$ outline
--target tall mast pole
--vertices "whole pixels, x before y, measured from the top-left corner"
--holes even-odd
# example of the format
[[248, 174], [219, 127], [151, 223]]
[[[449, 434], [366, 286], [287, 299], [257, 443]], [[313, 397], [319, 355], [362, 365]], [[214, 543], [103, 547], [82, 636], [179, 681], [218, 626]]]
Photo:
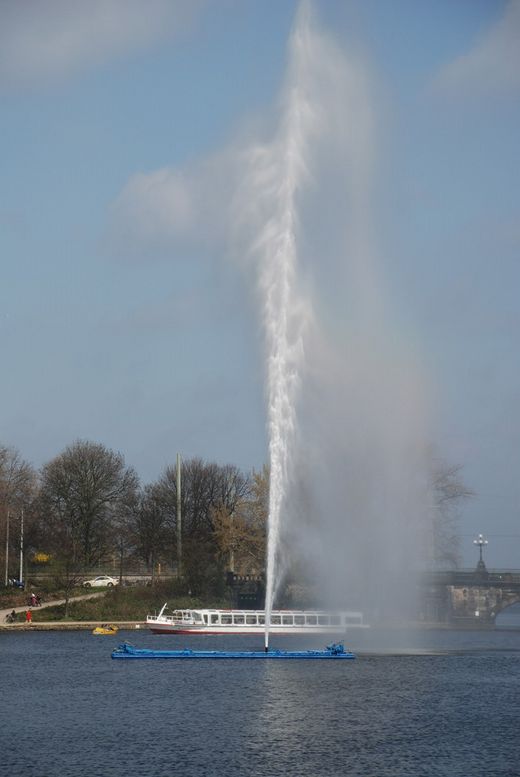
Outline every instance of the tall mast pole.
[[5, 560], [5, 586], [7, 587], [9, 579], [8, 576], [8, 566], [9, 566], [8, 562], [9, 552], [9, 535], [10, 517], [10, 513], [8, 509], [7, 513], [6, 532]]
[[21, 511], [20, 534], [20, 568], [19, 579], [20, 583], [23, 583], [23, 562], [24, 540], [24, 512], [23, 507]]
[[181, 503], [181, 455], [177, 453], [176, 487], [176, 494], [177, 498], [176, 513], [177, 535], [177, 573], [178, 577], [182, 577], [182, 526]]

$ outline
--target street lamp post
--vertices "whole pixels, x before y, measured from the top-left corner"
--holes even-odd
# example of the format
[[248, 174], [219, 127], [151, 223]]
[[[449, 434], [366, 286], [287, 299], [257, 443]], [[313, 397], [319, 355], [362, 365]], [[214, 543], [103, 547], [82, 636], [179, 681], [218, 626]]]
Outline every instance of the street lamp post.
[[23, 507], [21, 511], [20, 524], [20, 567], [19, 580], [21, 584], [24, 582], [23, 568], [24, 554], [24, 512]]
[[182, 504], [181, 499], [181, 458], [180, 454], [177, 454], [176, 467], [176, 507], [177, 551], [177, 576], [179, 579], [182, 575], [182, 523], [181, 508]]
[[10, 513], [8, 509], [6, 520], [6, 535], [5, 558], [5, 587], [7, 587], [9, 582], [9, 577], [8, 573], [9, 569], [9, 539], [10, 517]]
[[[22, 507], [20, 515], [20, 532], [19, 549], [20, 557], [19, 580], [20, 584], [24, 582], [24, 511]], [[9, 561], [10, 539], [10, 528], [11, 514], [9, 510], [7, 513], [6, 528], [5, 564], [5, 586], [9, 585]]]
[[488, 541], [484, 538], [482, 534], [479, 534], [476, 540], [473, 541], [473, 544], [479, 547], [479, 560], [477, 566], [477, 572], [485, 572], [486, 568], [485, 564], [483, 560], [483, 547], [487, 545]]

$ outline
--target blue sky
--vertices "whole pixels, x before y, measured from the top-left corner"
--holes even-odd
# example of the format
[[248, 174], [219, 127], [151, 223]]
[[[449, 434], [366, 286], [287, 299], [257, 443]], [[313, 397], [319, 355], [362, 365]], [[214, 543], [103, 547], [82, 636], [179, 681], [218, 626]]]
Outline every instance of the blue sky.
[[[177, 453], [258, 469], [267, 458], [263, 341], [250, 280], [213, 237], [223, 227], [216, 202], [207, 193], [207, 181], [217, 179], [223, 200], [230, 195], [221, 161], [251, 128], [273, 121], [287, 62], [287, 45], [298, 4], [289, 0], [225, 0], [221, 2], [41, 0], [0, 4], [1, 175], [0, 232], [3, 280], [0, 291], [2, 362], [0, 439], [39, 467], [76, 438], [93, 439], [122, 452], [144, 481], [154, 480]], [[519, 198], [520, 74], [520, 3], [497, 0], [315, 1], [314, 8], [320, 24], [344, 51], [354, 53], [367, 75], [375, 120], [372, 196], [374, 234], [387, 296], [428, 377], [433, 446], [450, 462], [463, 465], [465, 482], [477, 495], [464, 507], [461, 524], [467, 565], [476, 558], [471, 541], [478, 531], [489, 535], [488, 564], [520, 567], [520, 369], [518, 356], [520, 256]], [[204, 206], [196, 214], [187, 211], [182, 180]]]

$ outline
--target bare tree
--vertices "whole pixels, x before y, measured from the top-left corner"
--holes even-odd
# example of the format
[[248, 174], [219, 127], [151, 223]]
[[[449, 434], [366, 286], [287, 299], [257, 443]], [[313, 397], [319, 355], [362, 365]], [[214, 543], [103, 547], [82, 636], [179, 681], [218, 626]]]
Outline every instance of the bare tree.
[[[14, 527], [19, 520], [23, 509], [25, 521], [25, 547], [31, 547], [34, 540], [34, 524], [31, 507], [37, 491], [37, 477], [34, 468], [27, 462], [23, 460], [16, 449], [0, 445], [0, 525], [5, 528], [3, 535], [6, 541], [1, 544], [0, 552], [5, 566], [5, 556], [4, 552], [7, 539], [9, 539], [9, 552], [10, 558], [14, 558], [14, 551], [18, 548], [19, 537], [15, 536]], [[9, 538], [8, 534], [8, 520], [10, 524]]]
[[138, 556], [138, 539], [136, 533], [136, 527], [141, 508], [141, 494], [136, 490], [131, 489], [126, 496], [122, 499], [114, 516], [111, 528], [111, 544], [117, 552], [119, 564], [119, 581], [122, 585], [126, 562], [134, 556]]
[[[222, 466], [215, 463], [207, 463], [197, 457], [182, 463], [182, 487], [181, 496], [183, 555], [183, 576], [189, 589], [198, 592], [212, 580], [215, 585], [224, 577], [215, 534], [217, 512], [223, 510], [229, 515], [234, 515], [237, 507], [250, 493], [250, 479], [233, 465]], [[177, 526], [177, 487], [176, 468], [172, 466], [166, 469], [153, 488], [155, 498], [170, 528], [172, 555], [176, 548]]]
[[153, 581], [155, 574], [156, 563], [167, 558], [170, 538], [167, 516], [159, 497], [157, 487], [153, 485], [147, 485], [141, 495], [137, 509], [134, 514], [132, 524], [133, 541], [137, 556], [145, 562], [151, 571]]
[[461, 477], [462, 465], [450, 465], [441, 460], [435, 460], [432, 475], [432, 487], [434, 503], [434, 511], [432, 523], [433, 564], [437, 567], [457, 567], [460, 559], [460, 540], [457, 526], [461, 503], [475, 494], [465, 485]]
[[37, 481], [35, 469], [27, 462], [23, 460], [16, 449], [0, 445], [0, 509], [5, 510], [9, 509], [18, 511], [22, 508], [27, 506], [34, 496]]
[[110, 543], [115, 522], [135, 496], [139, 481], [133, 469], [125, 467], [123, 456], [95, 443], [83, 441], [77, 441], [65, 449], [65, 451], [43, 467], [41, 475], [40, 504], [41, 523], [50, 538], [60, 537], [60, 544], [55, 549], [59, 556], [61, 547], [66, 548], [72, 564], [88, 568], [102, 561], [111, 549]]
[[236, 504], [234, 512], [230, 512], [227, 508], [223, 506], [216, 509], [213, 518], [215, 529], [215, 536], [222, 558], [229, 562], [229, 569], [242, 575], [252, 574], [257, 575], [263, 573], [265, 565], [267, 517], [268, 509], [269, 475], [268, 468], [264, 467], [261, 472], [253, 472], [250, 493]]
[[[212, 534], [214, 530], [214, 511], [218, 508], [225, 508], [228, 512], [233, 513], [238, 503], [249, 493], [250, 487], [249, 478], [233, 465], [220, 466], [214, 463], [206, 463], [201, 459], [195, 458], [182, 463], [182, 480], [181, 503], [183, 536]], [[155, 487], [157, 498], [173, 529], [177, 527], [177, 499], [176, 468], [171, 466], [166, 468]]]

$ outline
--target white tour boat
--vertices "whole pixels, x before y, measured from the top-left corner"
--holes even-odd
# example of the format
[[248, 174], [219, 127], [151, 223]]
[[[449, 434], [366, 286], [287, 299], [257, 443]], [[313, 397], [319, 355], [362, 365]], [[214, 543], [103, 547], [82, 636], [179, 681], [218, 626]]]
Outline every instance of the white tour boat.
[[[260, 634], [265, 632], [265, 611], [204, 609], [179, 609], [168, 612], [166, 602], [157, 615], [148, 615], [146, 619], [147, 626], [154, 634]], [[273, 634], [344, 634], [348, 628], [367, 628], [361, 612], [330, 612], [315, 610], [310, 611], [292, 610], [277, 610], [271, 612], [269, 632]]]

